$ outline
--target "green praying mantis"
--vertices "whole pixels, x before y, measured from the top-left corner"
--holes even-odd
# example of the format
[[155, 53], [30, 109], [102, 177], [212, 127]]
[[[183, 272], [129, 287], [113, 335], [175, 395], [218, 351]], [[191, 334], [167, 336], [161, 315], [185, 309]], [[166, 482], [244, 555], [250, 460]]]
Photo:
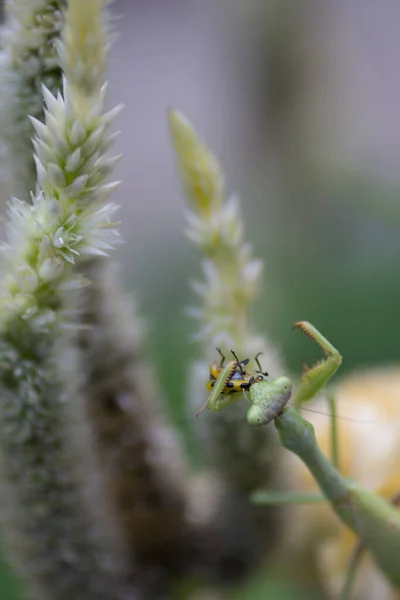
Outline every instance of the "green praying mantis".
[[[247, 421], [250, 425], [259, 426], [267, 424], [282, 413], [292, 394], [292, 382], [287, 376], [280, 376], [273, 379], [268, 379], [268, 373], [262, 373], [258, 359], [258, 355], [255, 359], [260, 370], [250, 374], [244, 370], [249, 359], [240, 362], [232, 350], [235, 360], [229, 362], [224, 366], [224, 358], [221, 353], [222, 361], [219, 366], [214, 362], [210, 367], [210, 379], [207, 383], [207, 387], [211, 392], [206, 402], [197, 413], [196, 418], [207, 408], [213, 412], [219, 411], [240, 399], [242, 393], [248, 399], [251, 405], [247, 413]], [[295, 323], [293, 327], [301, 330], [322, 348], [326, 357], [304, 371], [296, 393], [294, 402], [296, 406], [312, 399], [336, 372], [342, 361], [342, 356], [334, 346], [308, 321], [300, 321]]]
[[[235, 361], [210, 367], [210, 379], [206, 386], [212, 390], [207, 402], [200, 412], [206, 408], [214, 412], [219, 411], [248, 393], [250, 406], [247, 412], [247, 423], [257, 427], [274, 421], [282, 446], [297, 455], [307, 467], [320, 487], [322, 495], [281, 493], [268, 490], [253, 493], [253, 502], [263, 505], [328, 501], [339, 518], [358, 535], [359, 539], [349, 565], [340, 596], [341, 600], [349, 600], [355, 574], [363, 550], [368, 549], [377, 564], [386, 576], [396, 587], [400, 589], [400, 572], [398, 566], [400, 551], [400, 512], [395, 506], [399, 500], [399, 494], [389, 502], [353, 481], [341, 476], [335, 459], [336, 437], [334, 424], [332, 428], [332, 462], [325, 457], [318, 445], [312, 425], [301, 417], [298, 409], [303, 403], [312, 399], [326, 384], [341, 365], [342, 357], [336, 348], [309, 322], [301, 321], [294, 325], [319, 345], [325, 354], [324, 358], [305, 370], [295, 393], [293, 408], [287, 406], [292, 393], [292, 382], [287, 376], [280, 376], [271, 380], [260, 370], [250, 374], [245, 371], [248, 360], [240, 362], [234, 353]], [[330, 407], [335, 408], [332, 398]], [[333, 414], [332, 423], [336, 423]]]

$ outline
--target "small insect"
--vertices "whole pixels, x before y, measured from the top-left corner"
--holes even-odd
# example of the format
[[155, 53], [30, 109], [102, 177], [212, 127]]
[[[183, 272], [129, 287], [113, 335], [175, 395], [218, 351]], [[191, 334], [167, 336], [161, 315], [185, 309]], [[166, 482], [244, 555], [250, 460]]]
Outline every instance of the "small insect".
[[[248, 372], [243, 369], [249, 362], [249, 357], [240, 362], [234, 351], [231, 351], [236, 360], [228, 362], [224, 367], [225, 357], [217, 347], [217, 350], [221, 356], [221, 363], [213, 363], [210, 367], [210, 378], [206, 385], [207, 389], [211, 392], [206, 402], [200, 409], [196, 415], [197, 419], [207, 407], [211, 412], [216, 412], [241, 398], [236, 397], [238, 394], [250, 389], [250, 380], [255, 376], [254, 372]], [[261, 373], [261, 366], [258, 359], [259, 354], [254, 358], [259, 368], [259, 373]]]
[[244, 368], [249, 362], [249, 358], [239, 361], [235, 353], [231, 352], [236, 360], [229, 363], [224, 368], [225, 357], [218, 347], [217, 350], [221, 357], [220, 363], [214, 362], [209, 366], [210, 378], [206, 384], [206, 388], [212, 392], [223, 371], [229, 368], [231, 371], [231, 376], [227, 378], [226, 388], [230, 388], [230, 391], [235, 391], [240, 390], [240, 382], [244, 382], [247, 375]]
[[[241, 392], [245, 389], [249, 389], [249, 383], [254, 374], [253, 372], [246, 372], [244, 369], [249, 362], [249, 358], [239, 361], [234, 351], [231, 351], [235, 359], [235, 360], [228, 364], [232, 368], [233, 372], [230, 378], [228, 379], [223, 393], [228, 393]], [[205, 387], [212, 392], [224, 368], [225, 357], [218, 347], [217, 350], [221, 357], [221, 362], [210, 365], [210, 378]], [[258, 358], [262, 353], [260, 352], [254, 359], [257, 364], [260, 374], [262, 370]]]

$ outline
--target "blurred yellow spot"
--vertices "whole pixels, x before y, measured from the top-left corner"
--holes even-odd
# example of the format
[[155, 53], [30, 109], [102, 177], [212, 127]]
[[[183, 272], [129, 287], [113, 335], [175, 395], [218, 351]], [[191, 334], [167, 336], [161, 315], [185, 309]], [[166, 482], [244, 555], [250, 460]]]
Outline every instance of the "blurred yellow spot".
[[204, 216], [208, 214], [211, 216], [211, 212], [220, 206], [222, 201], [224, 184], [222, 170], [216, 158], [207, 147], [200, 140], [188, 120], [179, 112], [171, 110], [169, 114], [169, 120], [174, 148], [177, 156], [180, 174], [187, 196], [196, 212], [200, 213]]

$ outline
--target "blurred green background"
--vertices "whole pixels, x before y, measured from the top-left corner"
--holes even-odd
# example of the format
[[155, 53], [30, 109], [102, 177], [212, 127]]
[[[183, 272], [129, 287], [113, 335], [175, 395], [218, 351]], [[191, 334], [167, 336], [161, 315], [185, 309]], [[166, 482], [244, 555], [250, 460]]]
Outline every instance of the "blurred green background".
[[[312, 360], [315, 351], [302, 336], [290, 332], [293, 322], [304, 318], [314, 323], [344, 355], [341, 374], [358, 367], [399, 361], [398, 315], [400, 292], [398, 269], [400, 217], [399, 188], [400, 140], [400, 76], [398, 68], [400, 45], [397, 29], [400, 7], [388, 0], [349, 3], [344, 0], [192, 0], [116, 0], [111, 9], [122, 18], [117, 21], [119, 36], [113, 47], [110, 68], [110, 102], [124, 101], [126, 108], [118, 124], [122, 131], [116, 148], [125, 154], [116, 174], [122, 181], [117, 200], [121, 204], [122, 236], [126, 243], [118, 250], [126, 289], [132, 291], [147, 328], [147, 353], [156, 364], [160, 386], [177, 427], [193, 459], [199, 455], [190, 417], [185, 408], [188, 356], [195, 358], [200, 350], [189, 341], [195, 327], [183, 312], [194, 300], [187, 281], [201, 277], [199, 257], [184, 236], [184, 202], [179, 187], [166, 124], [166, 110], [171, 105], [184, 111], [220, 158], [227, 174], [227, 190], [240, 193], [247, 239], [265, 263], [263, 291], [253, 314], [255, 327], [281, 350], [292, 373], [300, 373], [302, 359]], [[300, 591], [274, 577], [259, 575], [246, 587], [229, 594], [230, 598], [285, 600], [311, 597], [311, 590]], [[0, 573], [0, 599], [12, 600], [22, 597], [4, 567]]]

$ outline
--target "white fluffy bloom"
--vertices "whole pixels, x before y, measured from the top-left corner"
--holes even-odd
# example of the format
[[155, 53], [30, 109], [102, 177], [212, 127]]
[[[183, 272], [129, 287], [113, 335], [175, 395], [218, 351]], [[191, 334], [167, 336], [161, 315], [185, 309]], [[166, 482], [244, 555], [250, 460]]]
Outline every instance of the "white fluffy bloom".
[[[5, 273], [0, 301], [3, 306], [0, 319], [3, 323], [18, 315], [28, 320], [35, 315], [34, 326], [49, 325], [48, 310], [53, 311], [67, 282], [80, 284], [80, 279], [73, 271], [73, 266], [88, 256], [108, 254], [119, 240], [113, 215], [117, 208], [108, 198], [118, 184], [107, 181], [119, 157], [106, 155], [116, 135], [109, 132], [109, 127], [121, 109], [121, 105], [107, 112], [103, 110], [106, 88], [102, 81], [105, 61], [104, 25], [99, 12], [98, 0], [88, 0], [83, 6], [78, 2], [71, 2], [68, 14], [66, 30], [58, 46], [61, 63], [66, 65], [66, 75], [63, 81], [63, 90], [53, 94], [44, 84], [41, 89], [44, 99], [44, 122], [31, 115], [31, 120], [35, 133], [33, 143], [37, 173], [37, 188], [29, 204], [14, 198], [8, 206], [7, 241], [3, 249], [3, 268]], [[90, 71], [91, 82], [90, 89], [81, 86], [82, 67], [89, 68], [92, 60], [97, 64], [96, 76]], [[72, 42], [81, 44], [83, 64], [74, 66]], [[39, 318], [40, 310], [47, 317]], [[90, 18], [91, 14], [95, 16], [93, 24]], [[37, 9], [41, 3], [33, 3]]]
[[[237, 196], [224, 199], [224, 177], [220, 166], [216, 158], [199, 138], [187, 119], [179, 113], [170, 111], [170, 124], [173, 142], [176, 151], [180, 173], [191, 206], [186, 215], [187, 227], [186, 236], [205, 253], [202, 265], [204, 280], [200, 282], [192, 282], [192, 288], [201, 299], [201, 308], [189, 311], [196, 317], [198, 328], [195, 338], [205, 344], [207, 356], [214, 352], [214, 348], [218, 345], [226, 354], [232, 348], [250, 358], [267, 349], [268, 344], [259, 337], [254, 336], [249, 323], [248, 314], [250, 306], [258, 294], [262, 270], [262, 261], [253, 258], [251, 248], [244, 240], [243, 222], [240, 212], [240, 202]], [[279, 372], [279, 364], [274, 353], [268, 359], [270, 372]]]

